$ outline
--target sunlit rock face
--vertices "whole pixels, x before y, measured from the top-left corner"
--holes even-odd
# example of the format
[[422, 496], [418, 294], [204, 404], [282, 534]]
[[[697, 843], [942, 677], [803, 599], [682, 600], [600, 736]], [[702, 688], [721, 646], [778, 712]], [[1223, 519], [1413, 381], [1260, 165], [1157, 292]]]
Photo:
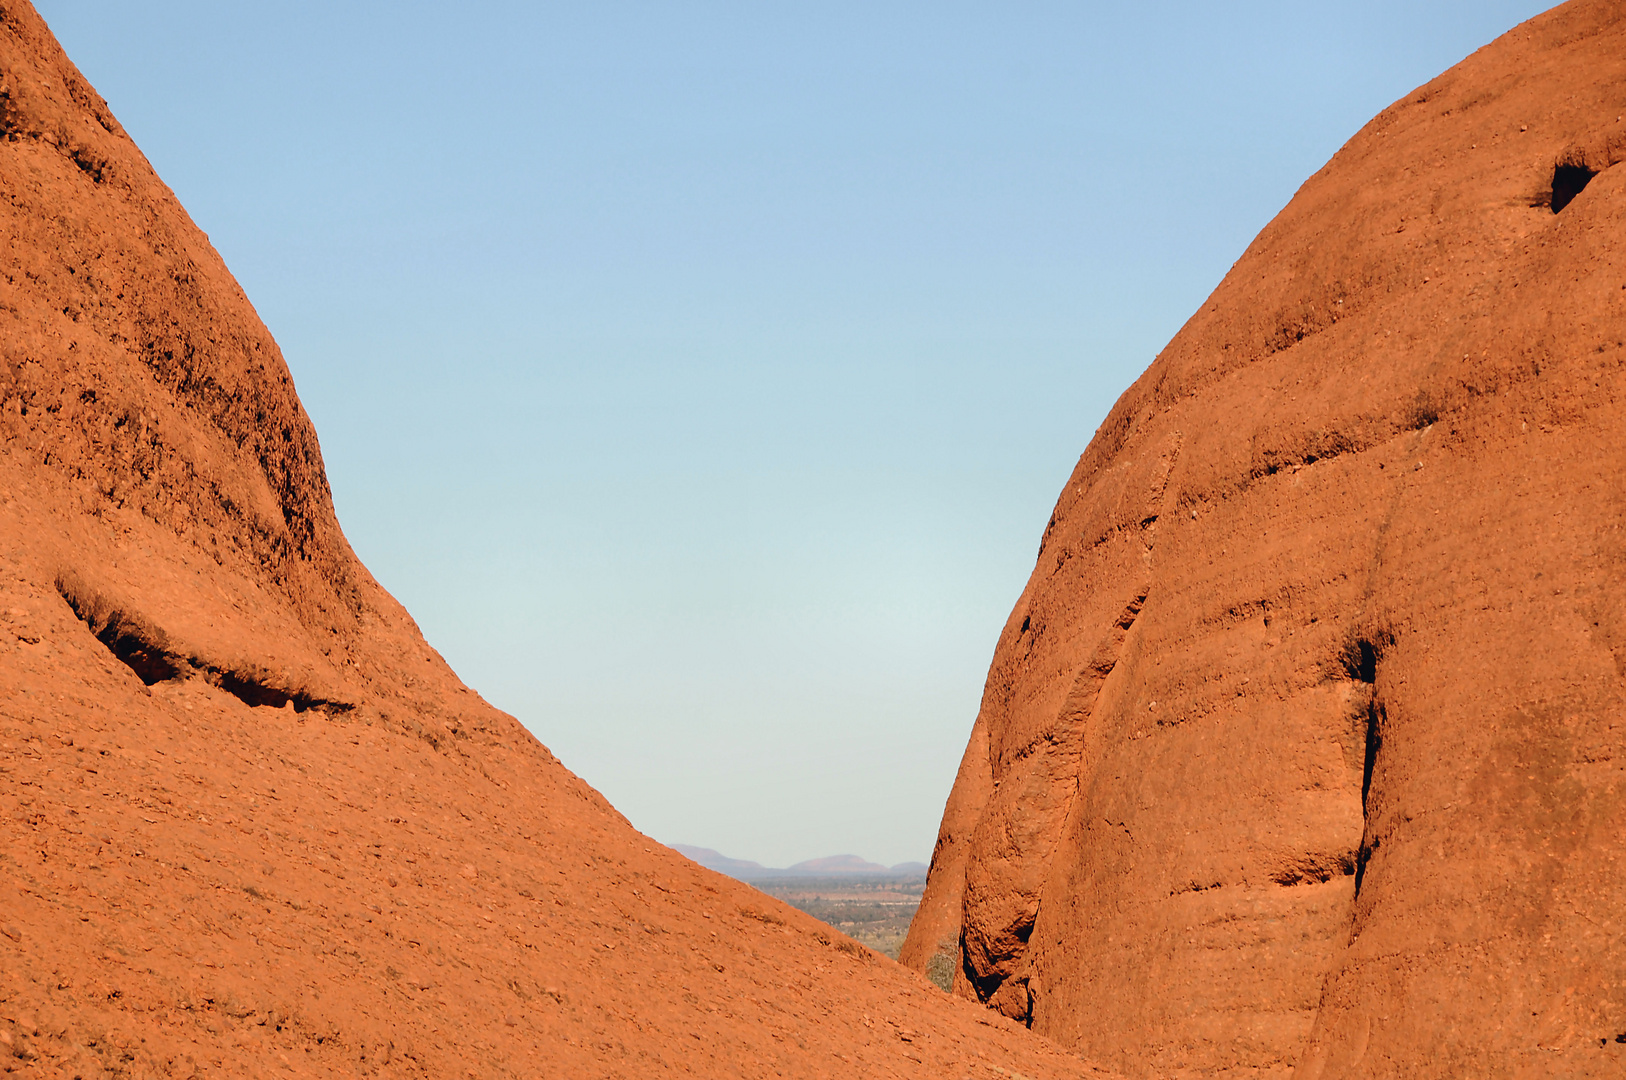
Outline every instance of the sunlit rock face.
[[1036, 567], [999, 640], [971, 744], [948, 805], [930, 882], [903, 959], [922, 968], [945, 941], [958, 955], [956, 990], [1132, 1076], [1296, 1070], [1295, 1076], [1603, 1075], [1626, 1067], [1626, 992], [1618, 961], [1626, 950], [1626, 166], [1626, 7], [1576, 0], [1523, 25], [1376, 117], [1300, 190], [1108, 417], [1082, 455], [1045, 529]]

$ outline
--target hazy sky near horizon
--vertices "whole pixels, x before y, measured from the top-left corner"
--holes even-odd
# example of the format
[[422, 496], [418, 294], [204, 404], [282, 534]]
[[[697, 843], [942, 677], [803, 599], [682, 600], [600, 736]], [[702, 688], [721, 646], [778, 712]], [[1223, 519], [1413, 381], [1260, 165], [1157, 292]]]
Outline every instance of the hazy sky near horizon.
[[928, 858], [999, 631], [1026, 579], [1057, 492], [1106, 412], [1303, 181], [1376, 112], [1546, 5], [1497, 0], [1342, 3], [707, 3], [469, 4], [36, 0], [65, 47], [214, 243], [279, 341], [320, 436], [341, 522], [358, 553], [469, 685], [518, 719], [648, 834], [774, 865], [849, 851], [887, 864]]

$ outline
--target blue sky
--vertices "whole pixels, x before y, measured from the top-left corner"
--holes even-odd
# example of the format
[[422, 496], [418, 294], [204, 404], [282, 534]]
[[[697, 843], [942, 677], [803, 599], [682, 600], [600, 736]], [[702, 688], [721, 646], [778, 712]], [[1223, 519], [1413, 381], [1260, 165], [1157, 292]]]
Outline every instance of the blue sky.
[[469, 685], [518, 718], [647, 833], [775, 865], [846, 851], [889, 863], [928, 857], [1000, 627], [1025, 581], [1057, 491], [1105, 413], [1303, 180], [1382, 107], [1542, 8], [1515, 2], [1147, 4], [303, 3], [42, 1], [39, 10], [230, 265], [280, 343], [319, 431], [341, 521], [357, 551]]

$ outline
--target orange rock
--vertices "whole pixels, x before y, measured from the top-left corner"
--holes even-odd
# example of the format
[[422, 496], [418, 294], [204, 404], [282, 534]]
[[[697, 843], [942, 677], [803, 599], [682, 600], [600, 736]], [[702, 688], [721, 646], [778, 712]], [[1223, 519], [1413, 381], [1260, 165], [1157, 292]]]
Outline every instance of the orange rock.
[[1513, 31], [1375, 118], [1299, 191], [1102, 424], [1060, 496], [1033, 574], [998, 643], [972, 745], [951, 796], [926, 895], [903, 957], [918, 968], [939, 940], [960, 942], [959, 990], [1128, 1075], [1289, 1071], [1302, 1076], [1618, 1075], [1626, 1066], [1626, 988], [1617, 969], [1626, 949], [1626, 531], [1626, 103], [1626, 7], [1606, 0], [1575, 0]]
[[5, 2], [0, 23], [0, 459], [0, 1065], [64, 1075], [182, 1075], [593, 1076], [1086, 1076], [1094, 1071], [1012, 1023], [998, 1022], [787, 906], [700, 867], [641, 835], [512, 719], [465, 688], [353, 555], [335, 519], [317, 440], [276, 346], [219, 258], [25, 2]]

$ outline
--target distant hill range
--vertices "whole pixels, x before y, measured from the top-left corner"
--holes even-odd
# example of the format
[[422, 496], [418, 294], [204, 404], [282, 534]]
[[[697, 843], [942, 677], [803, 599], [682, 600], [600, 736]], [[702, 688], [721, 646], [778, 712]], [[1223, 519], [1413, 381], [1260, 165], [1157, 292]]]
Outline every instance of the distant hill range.
[[803, 861], [786, 868], [765, 867], [758, 862], [731, 858], [711, 849], [672, 843], [671, 848], [700, 865], [743, 881], [790, 877], [924, 877], [928, 870], [927, 864], [920, 862], [907, 862], [888, 867], [850, 854], [833, 856]]

